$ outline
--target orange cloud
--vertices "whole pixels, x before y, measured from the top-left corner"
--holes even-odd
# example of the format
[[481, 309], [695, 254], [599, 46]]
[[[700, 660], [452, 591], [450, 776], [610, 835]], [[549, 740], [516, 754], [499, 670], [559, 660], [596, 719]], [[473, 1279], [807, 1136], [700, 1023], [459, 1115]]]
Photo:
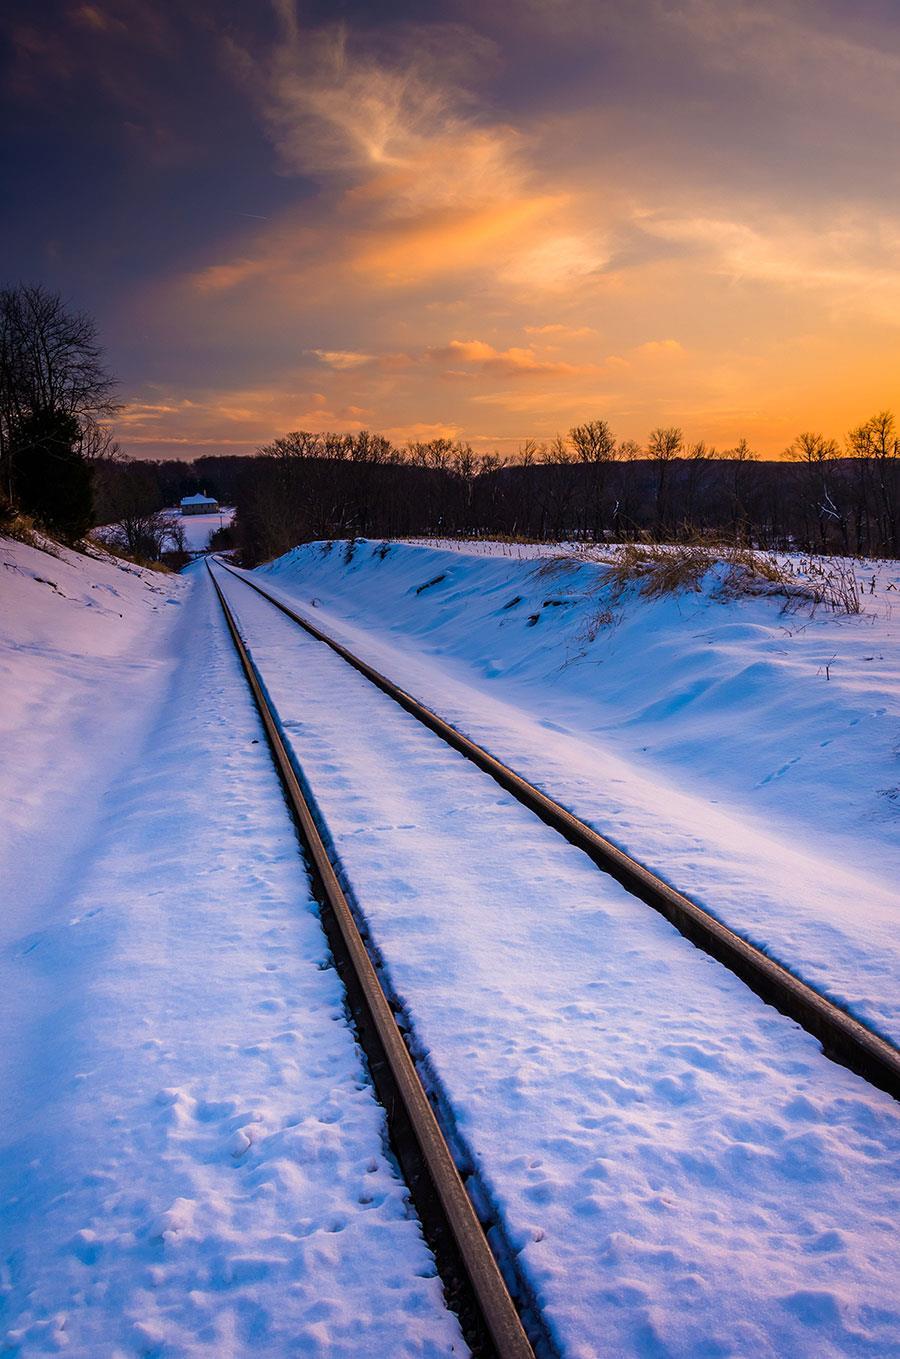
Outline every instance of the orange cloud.
[[97, 6], [90, 4], [82, 4], [73, 11], [71, 16], [74, 22], [82, 24], [99, 32], [107, 32], [112, 30], [125, 31], [125, 25], [119, 20], [111, 17]]
[[352, 351], [339, 351], [316, 349], [311, 352], [326, 365], [331, 368], [339, 370], [353, 369], [372, 362], [374, 355]]
[[420, 421], [402, 425], [388, 426], [384, 431], [385, 435], [393, 442], [400, 445], [410, 442], [425, 442], [439, 438], [457, 439], [462, 431], [458, 424], [443, 422], [425, 422]]
[[637, 356], [652, 358], [659, 357], [679, 357], [685, 354], [685, 348], [675, 339], [649, 341], [636, 347], [632, 352]]
[[238, 259], [229, 263], [209, 266], [200, 270], [192, 276], [193, 287], [200, 293], [216, 293], [230, 291], [252, 278], [257, 278], [267, 271], [267, 262], [263, 259]]
[[562, 206], [563, 198], [540, 195], [502, 201], [471, 209], [437, 210], [409, 219], [391, 218], [351, 247], [351, 265], [377, 284], [408, 285], [430, 277], [467, 269], [489, 267], [490, 250], [502, 242], [505, 250], [513, 249], [531, 238], [547, 215]]
[[594, 327], [588, 326], [572, 326], [560, 323], [549, 323], [542, 325], [527, 325], [523, 328], [527, 334], [540, 335], [552, 335], [572, 339], [592, 337], [598, 333]]
[[510, 376], [533, 375], [549, 375], [566, 376], [589, 372], [595, 370], [595, 365], [577, 365], [540, 359], [531, 349], [514, 347], [501, 351], [482, 340], [453, 340], [443, 349], [433, 349], [429, 351], [430, 359], [441, 362], [448, 360], [464, 363], [474, 369], [500, 373]]
[[[485, 61], [486, 45], [456, 27], [445, 34], [439, 24], [411, 30], [407, 45], [388, 61], [358, 51], [342, 26], [302, 32], [290, 2], [278, 5], [282, 33], [267, 62], [232, 51], [252, 95], [261, 99], [264, 116], [286, 168], [320, 180], [326, 191], [315, 210], [329, 216], [329, 231], [316, 250], [375, 287], [405, 287], [466, 269], [496, 273], [499, 252], [504, 276], [528, 277], [530, 287], [555, 286], [564, 278], [586, 275], [604, 263], [589, 232], [583, 238], [573, 227], [570, 192], [557, 185], [548, 190], [530, 159], [528, 142], [519, 129], [475, 115], [475, 103], [459, 82]], [[280, 274], [291, 271], [292, 247], [286, 240], [272, 248], [271, 233], [262, 249]], [[210, 283], [241, 282], [246, 260], [220, 264]]]

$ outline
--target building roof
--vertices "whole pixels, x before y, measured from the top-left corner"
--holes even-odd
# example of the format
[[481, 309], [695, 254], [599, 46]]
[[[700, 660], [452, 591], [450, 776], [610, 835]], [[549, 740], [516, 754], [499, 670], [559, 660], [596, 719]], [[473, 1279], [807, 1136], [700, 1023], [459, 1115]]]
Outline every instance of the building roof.
[[203, 494], [195, 494], [195, 495], [183, 497], [180, 502], [181, 505], [216, 504], [218, 503], [216, 500]]

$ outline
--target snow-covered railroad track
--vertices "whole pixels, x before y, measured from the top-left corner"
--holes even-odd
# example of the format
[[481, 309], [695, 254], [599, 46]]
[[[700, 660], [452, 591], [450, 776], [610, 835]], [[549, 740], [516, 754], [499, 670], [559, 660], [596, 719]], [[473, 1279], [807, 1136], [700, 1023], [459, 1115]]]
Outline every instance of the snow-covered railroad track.
[[793, 1019], [820, 1041], [825, 1054], [900, 1100], [900, 1053], [894, 1047], [764, 953], [597, 832], [311, 622], [253, 581], [220, 562], [224, 569], [329, 648], [417, 720], [490, 776], [504, 789], [591, 858], [598, 867], [621, 882], [627, 890], [667, 918], [688, 939], [723, 964], [766, 1001]]
[[895, 1221], [900, 1215], [900, 1109], [888, 1095], [822, 1055], [818, 1041], [766, 1003], [524, 806], [320, 642], [212, 562], [278, 719], [279, 730], [424, 1085], [499, 1261], [521, 1287], [520, 1304], [537, 1317], [565, 1359], [594, 1359], [605, 1354], [693, 1359], [699, 1354], [815, 1357], [900, 1353]]
[[323, 909], [323, 921], [369, 1063], [376, 1089], [386, 1112], [393, 1145], [428, 1238], [474, 1353], [504, 1359], [533, 1359], [534, 1352], [409, 1053], [326, 850], [281, 735], [280, 722], [265, 691], [264, 683], [245, 645], [226, 598], [213, 573], [213, 582], [264, 727], [308, 856], [311, 879]]

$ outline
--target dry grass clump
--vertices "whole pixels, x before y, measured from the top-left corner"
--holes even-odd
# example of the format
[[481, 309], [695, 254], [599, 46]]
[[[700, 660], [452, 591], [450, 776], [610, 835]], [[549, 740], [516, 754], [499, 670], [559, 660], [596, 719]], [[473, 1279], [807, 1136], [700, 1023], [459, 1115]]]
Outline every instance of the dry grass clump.
[[[117, 563], [126, 563], [137, 568], [159, 574], [177, 574], [181, 566], [191, 559], [188, 553], [166, 553], [163, 559], [154, 559], [129, 550], [112, 536], [108, 537], [94, 530], [90, 536], [73, 545], [72, 550], [96, 560], [105, 561], [112, 559]], [[128, 570], [124, 566], [119, 569]]]
[[846, 558], [832, 558], [822, 559], [810, 558], [800, 563], [803, 579], [799, 587], [795, 581], [795, 588], [800, 590], [813, 601], [814, 606], [822, 606], [838, 614], [857, 615], [863, 613], [862, 586], [859, 579], [857, 562]]
[[604, 608], [595, 611], [586, 618], [576, 640], [583, 645], [594, 642], [601, 632], [614, 628], [619, 621], [619, 617], [612, 608]]
[[745, 547], [697, 542], [667, 545], [628, 543], [614, 550], [583, 554], [587, 559], [602, 563], [607, 569], [603, 584], [611, 585], [615, 595], [620, 595], [629, 586], [637, 584], [642, 595], [651, 598], [688, 591], [699, 592], [704, 578], [713, 568], [724, 567], [724, 575], [715, 593], [728, 597], [766, 593], [786, 593], [797, 585], [775, 557]]
[[0, 521], [0, 533], [16, 541], [55, 557], [59, 556], [59, 545], [39, 529], [32, 518], [13, 510], [6, 509]]
[[781, 597], [785, 611], [807, 608], [813, 616], [821, 607], [842, 615], [858, 615], [864, 611], [857, 563], [850, 559], [835, 557], [806, 559], [799, 562], [744, 546], [694, 542], [669, 545], [628, 544], [613, 550], [590, 555], [608, 568], [602, 585], [612, 584], [613, 597], [618, 599], [627, 587], [636, 583], [642, 595], [651, 598], [688, 591], [699, 592], [706, 574], [717, 568], [720, 576], [711, 597], [725, 600], [758, 595]]
[[626, 543], [620, 546], [590, 548], [544, 561], [535, 574], [548, 579], [588, 561], [605, 567], [591, 594], [604, 592], [604, 604], [587, 625], [587, 641], [618, 621], [615, 610], [626, 591], [634, 586], [643, 598], [702, 592], [704, 579], [716, 572], [710, 597], [725, 600], [756, 596], [780, 597], [784, 611], [807, 609], [812, 617], [821, 607], [843, 615], [863, 613], [862, 592], [856, 562], [841, 558], [810, 559], [798, 562], [744, 546], [701, 541], [673, 544]]
[[637, 583], [643, 595], [651, 598], [690, 590], [699, 591], [701, 581], [713, 562], [708, 549], [692, 544], [669, 546], [625, 544], [610, 563], [608, 578], [617, 594], [633, 583]]
[[[577, 556], [567, 552], [562, 552], [556, 555], [546, 557], [539, 560], [539, 564], [535, 567], [534, 574], [537, 579], [546, 580], [551, 580], [577, 568], [583, 563], [584, 557], [583, 553]], [[596, 560], [601, 558], [591, 558]]]

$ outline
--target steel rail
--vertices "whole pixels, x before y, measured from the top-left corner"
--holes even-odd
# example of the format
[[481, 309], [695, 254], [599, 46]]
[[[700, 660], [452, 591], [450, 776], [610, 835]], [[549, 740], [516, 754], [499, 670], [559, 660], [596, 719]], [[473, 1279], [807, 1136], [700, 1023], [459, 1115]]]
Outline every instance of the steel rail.
[[534, 1352], [397, 1024], [323, 842], [257, 668], [242, 637], [221, 586], [207, 563], [224, 616], [250, 688], [319, 886], [338, 929], [371, 1025], [375, 1031], [423, 1164], [444, 1215], [486, 1331], [500, 1359], [534, 1359]]
[[620, 882], [632, 894], [667, 918], [683, 936], [728, 968], [765, 1001], [800, 1025], [821, 1043], [825, 1055], [900, 1100], [900, 1052], [895, 1047], [810, 986], [577, 817], [284, 602], [218, 558], [216, 563], [325, 645], [412, 716], [491, 777], [510, 794], [587, 855], [602, 870]]

